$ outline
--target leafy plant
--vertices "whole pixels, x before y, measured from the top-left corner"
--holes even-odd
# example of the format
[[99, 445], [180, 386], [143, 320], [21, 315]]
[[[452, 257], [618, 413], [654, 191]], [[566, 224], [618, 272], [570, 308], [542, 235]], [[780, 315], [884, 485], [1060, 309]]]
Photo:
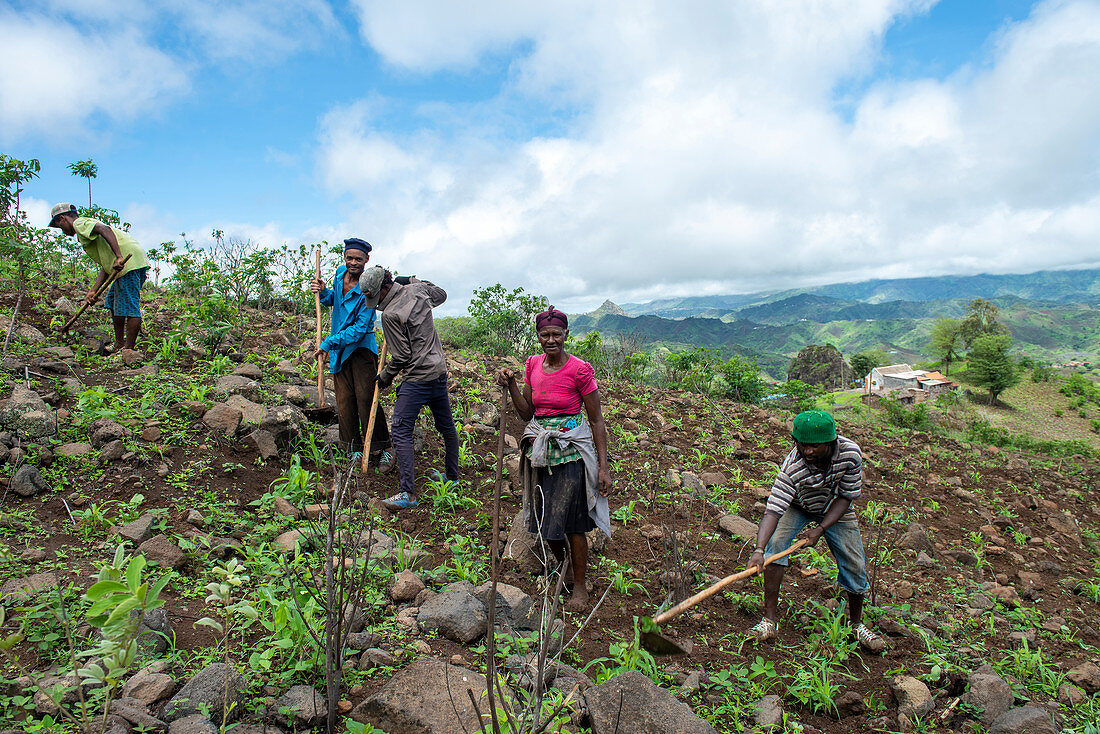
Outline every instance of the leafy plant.
[[302, 467], [300, 456], [296, 453], [291, 456], [291, 463], [283, 477], [276, 479], [270, 486], [271, 491], [274, 495], [285, 498], [293, 504], [300, 504], [311, 497], [318, 478], [317, 474]]
[[475, 498], [459, 493], [457, 483], [438, 474], [425, 483], [426, 495], [431, 501], [433, 507], [436, 512], [453, 514], [461, 510], [475, 507], [479, 504]]
[[[105, 731], [111, 701], [136, 659], [141, 625], [145, 614], [165, 605], [159, 597], [171, 577], [167, 575], [156, 581], [149, 581], [143, 576], [148, 563], [141, 554], [127, 560], [125, 543], [117, 547], [111, 562], [100, 566], [96, 581], [83, 596], [90, 605], [84, 617], [88, 625], [99, 632], [99, 643], [89, 650], [76, 654], [73, 644], [73, 623], [68, 613], [63, 592], [59, 591], [57, 607], [53, 611], [62, 625], [73, 656], [73, 667], [82, 684], [77, 686], [80, 708], [78, 717], [55, 698], [60, 714], [84, 730]], [[27, 674], [12, 650], [24, 637], [22, 630], [5, 636], [0, 643], [0, 648], [15, 667]], [[83, 693], [85, 684], [96, 685], [95, 696], [103, 709], [99, 725], [94, 725]], [[76, 658], [90, 658], [87, 665], [77, 668]], [[0, 606], [0, 628], [4, 623], [4, 609]]]
[[477, 585], [486, 579], [487, 575], [486, 563], [481, 550], [474, 539], [463, 535], [454, 535], [448, 541], [448, 545], [452, 553], [450, 572], [457, 580], [465, 580]]
[[787, 689], [787, 693], [804, 705], [811, 707], [815, 713], [828, 712], [837, 715], [835, 700], [840, 690], [839, 684], [833, 678], [840, 677], [852, 678], [853, 676], [843, 672], [837, 665], [822, 657], [812, 657], [801, 662], [796, 669], [794, 677]]
[[612, 588], [617, 592], [625, 596], [629, 596], [636, 591], [647, 593], [644, 585], [631, 575], [629, 568], [606, 558], [605, 563], [609, 564], [609, 578]]
[[629, 640], [610, 643], [608, 657], [597, 658], [589, 662], [583, 669], [585, 673], [594, 665], [599, 666], [595, 678], [597, 684], [622, 673], [637, 670], [659, 685], [661, 681], [660, 673], [654, 657], [640, 645], [639, 619], [635, 615], [633, 637]]
[[635, 510], [638, 500], [634, 499], [616, 509], [611, 515], [613, 519], [623, 523], [624, 525], [628, 525], [636, 521], [638, 516]]

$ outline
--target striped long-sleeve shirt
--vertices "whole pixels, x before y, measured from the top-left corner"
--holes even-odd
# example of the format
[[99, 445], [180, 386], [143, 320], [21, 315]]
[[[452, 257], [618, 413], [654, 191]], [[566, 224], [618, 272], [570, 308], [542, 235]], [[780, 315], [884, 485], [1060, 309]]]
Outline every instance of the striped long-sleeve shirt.
[[860, 448], [855, 442], [842, 436], [838, 436], [837, 446], [828, 468], [822, 472], [801, 457], [796, 446], [785, 459], [775, 480], [766, 507], [767, 511], [782, 515], [792, 503], [811, 514], [824, 515], [835, 496], [855, 502], [861, 495], [861, 474], [862, 456]]

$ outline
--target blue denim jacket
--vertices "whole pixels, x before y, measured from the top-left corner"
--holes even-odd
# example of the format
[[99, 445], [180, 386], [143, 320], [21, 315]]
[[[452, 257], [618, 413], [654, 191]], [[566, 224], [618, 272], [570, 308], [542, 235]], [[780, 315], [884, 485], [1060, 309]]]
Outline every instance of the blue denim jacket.
[[330, 373], [339, 373], [347, 359], [356, 349], [367, 348], [377, 354], [378, 350], [375, 332], [376, 310], [363, 308], [363, 295], [358, 285], [347, 292], [343, 293], [343, 279], [347, 269], [345, 265], [341, 265], [336, 271], [331, 289], [323, 289], [320, 294], [322, 305], [332, 307], [330, 336], [322, 341], [321, 348], [329, 353]]

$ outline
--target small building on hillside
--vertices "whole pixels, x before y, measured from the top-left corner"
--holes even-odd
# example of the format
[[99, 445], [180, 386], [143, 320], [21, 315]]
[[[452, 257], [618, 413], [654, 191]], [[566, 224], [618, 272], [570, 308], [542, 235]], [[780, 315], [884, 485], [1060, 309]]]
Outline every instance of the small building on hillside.
[[941, 373], [934, 371], [924, 371], [922, 375], [917, 377], [920, 388], [926, 392], [931, 396], [934, 397], [949, 391], [954, 388], [955, 383]]
[[922, 402], [954, 389], [955, 383], [939, 372], [922, 370], [914, 370], [909, 364], [897, 364], [888, 366], [874, 368], [865, 378], [864, 385], [866, 393], [875, 395], [893, 397], [907, 403]]
[[868, 392], [877, 392], [886, 389], [886, 377], [901, 373], [907, 373], [913, 370], [908, 364], [898, 364], [873, 368], [865, 378], [865, 390]]

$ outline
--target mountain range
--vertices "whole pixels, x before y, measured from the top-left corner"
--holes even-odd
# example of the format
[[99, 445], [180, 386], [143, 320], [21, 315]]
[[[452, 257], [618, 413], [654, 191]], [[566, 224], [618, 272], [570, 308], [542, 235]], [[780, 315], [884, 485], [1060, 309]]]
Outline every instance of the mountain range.
[[1014, 335], [1018, 351], [1049, 361], [1093, 355], [1100, 351], [1100, 269], [1001, 275], [949, 276], [845, 283], [777, 292], [667, 299], [618, 306], [608, 301], [592, 313], [571, 317], [570, 330], [578, 336], [597, 329], [608, 340], [630, 334], [648, 349], [662, 347], [673, 349], [702, 346], [718, 350], [724, 357], [735, 355], [755, 357], [767, 374], [783, 380], [790, 358], [807, 344], [834, 343], [846, 356], [871, 349], [881, 349], [900, 361], [915, 362], [928, 359], [927, 347], [933, 322], [940, 317], [960, 318], [973, 298], [991, 299], [1001, 310], [1001, 319]]

